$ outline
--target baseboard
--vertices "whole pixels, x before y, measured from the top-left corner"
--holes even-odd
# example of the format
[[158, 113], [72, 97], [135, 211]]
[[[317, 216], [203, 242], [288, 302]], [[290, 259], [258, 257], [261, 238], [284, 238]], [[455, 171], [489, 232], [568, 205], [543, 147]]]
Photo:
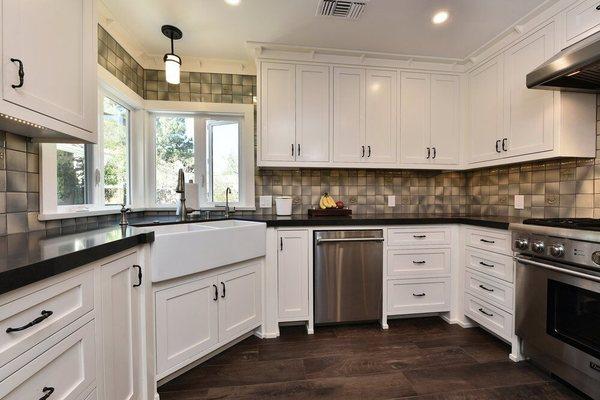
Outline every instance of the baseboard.
[[261, 339], [273, 339], [279, 337], [279, 332], [264, 333], [259, 331], [257, 331], [253, 334], [257, 337]]
[[445, 321], [450, 324], [456, 324], [462, 327], [463, 328], [471, 328], [477, 326], [476, 324], [458, 319], [451, 319], [445, 315], [441, 315], [440, 318], [441, 318]]

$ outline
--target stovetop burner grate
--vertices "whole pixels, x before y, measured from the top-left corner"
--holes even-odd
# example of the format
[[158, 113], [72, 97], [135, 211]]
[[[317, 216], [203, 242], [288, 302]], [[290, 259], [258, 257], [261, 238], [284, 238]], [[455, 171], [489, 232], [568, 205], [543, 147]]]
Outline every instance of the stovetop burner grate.
[[549, 218], [545, 219], [528, 219], [523, 221], [523, 224], [532, 225], [536, 225], [552, 227], [576, 229], [596, 230], [600, 231], [600, 219], [586, 218]]

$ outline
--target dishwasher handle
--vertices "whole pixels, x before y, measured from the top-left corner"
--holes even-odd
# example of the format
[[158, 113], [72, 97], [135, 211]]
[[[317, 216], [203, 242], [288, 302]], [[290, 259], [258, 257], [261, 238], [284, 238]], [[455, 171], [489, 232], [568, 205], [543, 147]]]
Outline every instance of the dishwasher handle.
[[324, 238], [322, 239], [320, 238], [316, 240], [316, 244], [319, 245], [323, 243], [340, 242], [383, 242], [384, 238], [375, 237], [369, 238], [370, 237], [366, 237], [362, 238]]

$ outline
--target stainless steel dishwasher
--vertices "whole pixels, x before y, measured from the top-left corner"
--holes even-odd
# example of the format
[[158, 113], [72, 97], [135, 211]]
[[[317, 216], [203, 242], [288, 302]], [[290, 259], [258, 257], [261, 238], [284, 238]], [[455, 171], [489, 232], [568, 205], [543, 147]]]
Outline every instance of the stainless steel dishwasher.
[[349, 230], [345, 231], [316, 231], [314, 235], [314, 281], [315, 323], [319, 324], [379, 320], [382, 314], [383, 234], [382, 230]]

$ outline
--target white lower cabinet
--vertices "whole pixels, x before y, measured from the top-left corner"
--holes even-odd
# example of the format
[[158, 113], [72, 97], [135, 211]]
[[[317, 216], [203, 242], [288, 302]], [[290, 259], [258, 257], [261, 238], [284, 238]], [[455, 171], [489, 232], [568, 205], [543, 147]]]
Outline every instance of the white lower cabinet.
[[308, 319], [309, 315], [309, 243], [307, 230], [295, 230], [293, 231], [282, 231], [278, 232], [278, 248], [277, 263], [278, 285], [278, 313], [279, 321], [287, 321]]
[[514, 322], [513, 315], [492, 304], [482, 300], [466, 292], [465, 297], [465, 315], [477, 322], [481, 325], [493, 332], [505, 340], [511, 341], [514, 334], [513, 326]]
[[388, 314], [409, 314], [435, 312], [442, 312], [450, 310], [450, 278], [441, 278], [437, 279], [422, 279], [400, 280], [388, 280], [387, 287], [387, 310]]
[[432, 249], [414, 248], [416, 249], [398, 249], [388, 250], [387, 259], [387, 268], [388, 276], [423, 277], [439, 275], [446, 276], [450, 274], [451, 270], [451, 250], [448, 248]]
[[79, 400], [84, 396], [84, 392], [92, 386], [96, 379], [96, 349], [94, 321], [91, 321], [55, 345], [49, 348], [24, 366], [1, 382], [0, 389], [0, 398], [5, 400], [44, 399]]
[[157, 378], [161, 379], [259, 326], [262, 322], [261, 287], [261, 276], [260, 261], [255, 260], [238, 264], [220, 271], [204, 273], [171, 283], [165, 283], [155, 292], [157, 373]]

